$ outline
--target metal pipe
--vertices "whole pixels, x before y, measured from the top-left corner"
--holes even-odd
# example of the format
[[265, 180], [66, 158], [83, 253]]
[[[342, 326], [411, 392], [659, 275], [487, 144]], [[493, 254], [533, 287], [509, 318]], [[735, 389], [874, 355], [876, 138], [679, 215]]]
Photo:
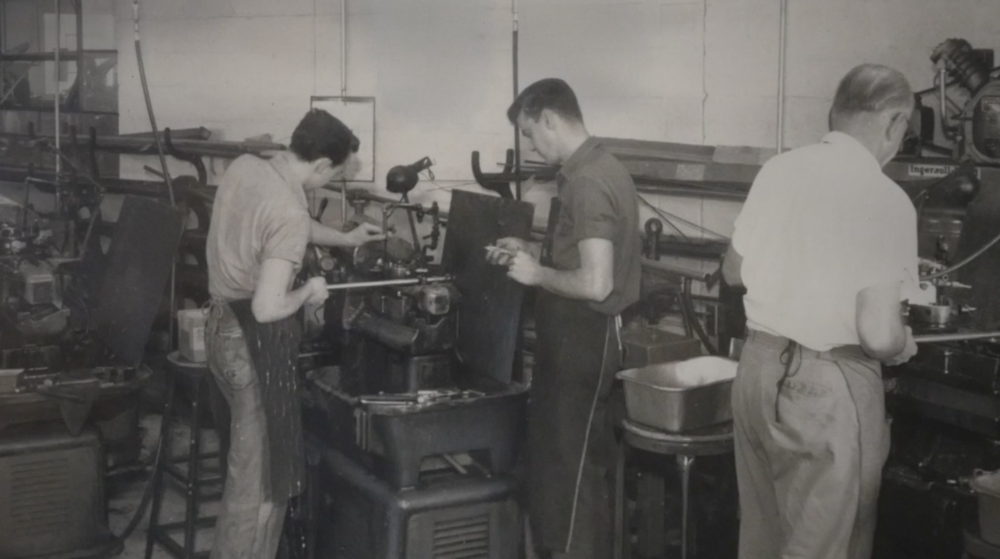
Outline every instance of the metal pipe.
[[784, 146], [784, 133], [783, 135], [784, 121], [785, 83], [786, 34], [787, 4], [787, 0], [780, 0], [779, 15], [779, 50], [778, 73], [777, 112], [777, 122], [776, 145], [778, 154], [782, 153]]
[[[515, 101], [519, 93], [519, 82], [518, 78], [519, 70], [518, 56], [519, 34], [519, 16], [517, 4], [517, 0], [512, 0], [512, 22], [513, 26], [512, 37], [512, 57], [513, 79], [513, 91]], [[515, 120], [514, 127], [515, 136], [514, 141], [515, 156], [514, 161], [515, 166], [514, 170], [515, 184], [515, 199], [522, 200], [521, 169], [520, 128]]]
[[[56, 43], [54, 56], [55, 78], [54, 112], [55, 124], [55, 148], [57, 153], [60, 153], [60, 138], [61, 134], [60, 119], [60, 61], [61, 39], [61, 0], [55, 0], [56, 36]], [[61, 161], [59, 157], [56, 157], [55, 167], [57, 179], [61, 171]], [[57, 192], [57, 206], [58, 204], [58, 190]]]
[[341, 0], [341, 97], [347, 97], [347, 74], [346, 65], [347, 61], [346, 50], [346, 20], [347, 16], [346, 9], [347, 0]]
[[938, 79], [939, 85], [939, 116], [943, 133], [947, 139], [954, 139], [954, 134], [951, 133], [951, 128], [948, 123], [947, 117], [946, 106], [947, 95], [946, 90], [947, 86], [946, 79], [946, 69], [943, 67], [939, 69]]
[[991, 332], [969, 333], [957, 333], [935, 334], [920, 335], [914, 336], [915, 343], [925, 343], [946, 342], [972, 340], [981, 339], [1000, 338], [1000, 331], [995, 331]]
[[682, 266], [674, 265], [664, 262], [643, 257], [640, 260], [642, 266], [654, 270], [675, 274], [687, 279], [699, 281], [706, 284], [711, 274], [688, 268]]
[[156, 122], [145, 72], [140, 42], [139, 23], [139, 7], [138, 0], [133, 0], [134, 40], [138, 68], [147, 111], [151, 126], [151, 130], [164, 177], [171, 206], [176, 206], [173, 184], [167, 165], [158, 127]]
[[452, 276], [434, 276], [436, 277], [415, 278], [411, 278], [391, 280], [383, 280], [364, 282], [351, 282], [339, 284], [328, 284], [327, 289], [331, 291], [354, 289], [360, 289], [401, 286], [417, 285], [425, 283], [438, 283], [452, 281]]

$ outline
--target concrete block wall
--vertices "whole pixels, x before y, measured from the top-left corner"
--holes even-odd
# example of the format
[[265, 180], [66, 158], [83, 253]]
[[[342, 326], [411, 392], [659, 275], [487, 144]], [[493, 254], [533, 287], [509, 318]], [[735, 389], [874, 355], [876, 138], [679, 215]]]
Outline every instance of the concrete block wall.
[[[592, 134], [699, 144], [774, 147], [776, 135], [779, 0], [520, 0], [520, 86], [545, 76], [560, 76], [573, 84]], [[431, 155], [437, 180], [419, 185], [416, 200], [448, 202], [448, 188], [471, 188], [470, 151], [479, 150], [489, 171], [514, 142], [504, 112], [512, 97], [511, 0], [348, 0], [348, 94], [377, 97], [376, 184], [376, 190], [389, 167]], [[277, 141], [286, 140], [313, 95], [337, 95], [340, 91], [340, 0], [147, 0], [140, 3], [144, 58], [160, 127], [207, 126], [227, 140], [270, 132]], [[838, 79], [856, 63], [884, 62], [902, 70], [918, 90], [932, 81], [931, 49], [947, 37], [964, 37], [978, 47], [1000, 49], [1000, 2], [993, 0], [788, 0], [785, 129], [786, 148], [817, 141], [826, 131], [826, 112]], [[149, 130], [134, 58], [130, 0], [116, 0], [122, 133]], [[656, 206], [727, 236], [740, 204], [651, 196]], [[123, 162], [123, 174], [147, 177], [138, 159]], [[537, 186], [532, 198], [545, 198], [546, 188]]]

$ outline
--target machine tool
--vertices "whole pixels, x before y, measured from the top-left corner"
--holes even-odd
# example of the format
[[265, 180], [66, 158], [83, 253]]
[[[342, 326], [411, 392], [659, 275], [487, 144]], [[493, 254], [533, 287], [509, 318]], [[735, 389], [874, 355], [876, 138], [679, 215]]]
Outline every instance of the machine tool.
[[971, 162], [950, 167], [952, 173], [938, 181], [900, 184], [911, 193], [919, 213], [919, 255], [936, 266], [922, 266], [921, 273], [928, 300], [909, 306], [909, 320], [920, 350], [906, 365], [884, 369], [887, 410], [893, 419], [891, 452], [884, 471], [880, 500], [876, 558], [885, 559], [920, 556], [932, 559], [961, 557], [965, 532], [977, 534], [976, 499], [968, 483], [976, 471], [1000, 469], [1000, 308], [997, 291], [1000, 281], [1000, 250], [994, 241], [1000, 233], [1000, 185], [995, 168]]
[[[939, 106], [939, 116], [945, 136], [954, 142], [959, 152], [978, 162], [994, 164], [1000, 163], [1000, 82], [993, 77], [993, 50], [974, 50], [966, 40], [952, 38], [935, 47], [930, 59], [939, 66], [938, 84]], [[967, 99], [958, 114], [952, 115], [948, 108], [950, 101], [947, 90], [949, 78], [963, 89]]]
[[326, 276], [335, 280], [325, 308], [326, 328], [323, 337], [339, 354], [336, 366], [318, 367], [305, 373], [303, 410], [314, 475], [311, 490], [327, 496], [325, 513], [314, 512], [322, 525], [318, 533], [338, 534], [332, 557], [428, 557], [467, 549], [475, 557], [516, 558], [520, 529], [511, 473], [522, 437], [527, 388], [512, 380], [523, 287], [506, 279], [504, 268], [488, 264], [483, 248], [505, 236], [528, 237], [534, 208], [523, 202], [455, 190], [452, 198], [441, 260], [433, 256], [443, 219], [435, 205], [428, 209], [404, 200], [383, 209], [383, 221], [394, 211], [408, 211], [416, 221], [431, 216], [431, 242], [422, 245], [414, 227], [411, 245], [394, 236], [336, 256]]

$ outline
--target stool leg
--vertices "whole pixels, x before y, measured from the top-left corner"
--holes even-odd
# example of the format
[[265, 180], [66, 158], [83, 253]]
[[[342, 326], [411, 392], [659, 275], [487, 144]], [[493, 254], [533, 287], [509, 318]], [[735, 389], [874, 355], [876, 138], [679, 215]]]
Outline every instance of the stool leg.
[[681, 555], [682, 559], [688, 559], [688, 531], [689, 499], [689, 491], [690, 471], [694, 460], [694, 456], [679, 455], [677, 459], [681, 468], [682, 482], [682, 514]]
[[155, 537], [155, 532], [159, 522], [163, 496], [163, 477], [164, 465], [172, 460], [170, 448], [170, 435], [176, 392], [176, 374], [169, 372], [167, 399], [161, 422], [160, 437], [157, 450], [158, 462], [153, 472], [149, 483], [153, 483], [153, 492], [147, 536], [145, 554], [145, 559], [151, 559]]
[[185, 540], [185, 559], [191, 559], [195, 552], [195, 542], [198, 513], [200, 448], [201, 432], [200, 428], [202, 387], [204, 378], [197, 378], [194, 382], [190, 424], [189, 441], [188, 471], [186, 493]]
[[618, 452], [615, 476], [615, 494], [614, 559], [623, 559], [625, 539], [629, 537], [626, 529], [625, 512], [626, 505], [624, 492], [625, 484], [624, 480], [625, 476], [625, 444], [623, 440], [618, 446]]

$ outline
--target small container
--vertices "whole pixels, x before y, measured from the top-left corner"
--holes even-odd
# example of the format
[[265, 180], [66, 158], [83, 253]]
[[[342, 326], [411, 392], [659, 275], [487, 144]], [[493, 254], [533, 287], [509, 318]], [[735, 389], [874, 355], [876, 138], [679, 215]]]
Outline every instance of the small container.
[[684, 432], [732, 420], [730, 397], [738, 363], [721, 357], [705, 356], [683, 361], [659, 364], [618, 372], [617, 377], [623, 380], [628, 416], [633, 421], [649, 427], [671, 432]]
[[178, 348], [181, 357], [187, 361], [201, 363], [207, 360], [205, 341], [205, 326], [207, 319], [207, 310], [199, 309], [178, 310]]
[[971, 488], [976, 492], [978, 500], [980, 535], [982, 539], [991, 544], [1000, 546], [1000, 471], [980, 473], [970, 481]]

